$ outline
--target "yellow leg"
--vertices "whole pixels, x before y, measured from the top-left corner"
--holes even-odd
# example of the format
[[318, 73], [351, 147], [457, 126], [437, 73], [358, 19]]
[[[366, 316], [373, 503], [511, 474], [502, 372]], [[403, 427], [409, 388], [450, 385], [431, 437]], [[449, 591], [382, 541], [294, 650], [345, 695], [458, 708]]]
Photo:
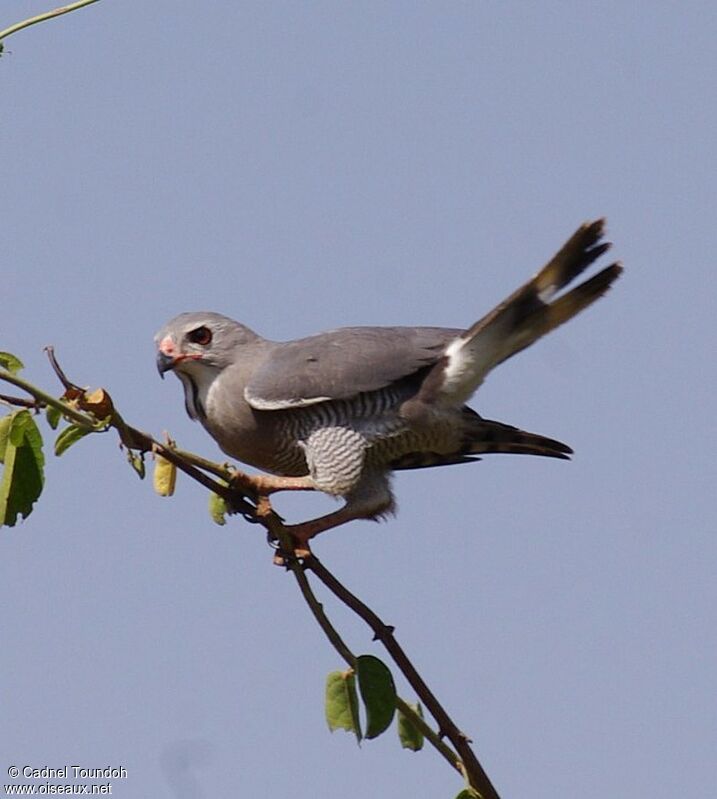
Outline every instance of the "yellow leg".
[[299, 544], [308, 547], [309, 540], [321, 533], [357, 519], [377, 519], [384, 514], [391, 511], [393, 500], [389, 497], [371, 504], [348, 501], [341, 509], [309, 521], [292, 525], [286, 525], [285, 528]]
[[232, 483], [237, 487], [259, 496], [266, 496], [281, 491], [306, 491], [317, 490], [310, 476], [288, 477], [262, 474], [258, 475], [251, 475], [241, 472], [236, 472], [232, 478]]

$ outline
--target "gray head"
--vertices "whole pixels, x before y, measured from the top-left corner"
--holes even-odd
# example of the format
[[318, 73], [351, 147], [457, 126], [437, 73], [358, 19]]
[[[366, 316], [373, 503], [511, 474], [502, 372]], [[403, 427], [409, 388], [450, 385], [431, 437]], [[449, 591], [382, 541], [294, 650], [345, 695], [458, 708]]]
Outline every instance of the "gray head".
[[189, 312], [178, 315], [165, 325], [155, 336], [157, 351], [157, 367], [161, 376], [171, 369], [184, 385], [187, 411], [193, 419], [203, 415], [202, 398], [217, 375], [224, 369], [237, 361], [241, 348], [263, 341], [253, 331], [228, 317], [212, 312]]

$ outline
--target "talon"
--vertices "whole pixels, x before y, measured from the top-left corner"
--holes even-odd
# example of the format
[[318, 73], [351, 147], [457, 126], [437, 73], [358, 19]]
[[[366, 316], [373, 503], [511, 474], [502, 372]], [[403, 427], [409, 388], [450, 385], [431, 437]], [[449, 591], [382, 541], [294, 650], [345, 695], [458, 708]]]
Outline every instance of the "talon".
[[265, 517], [272, 514], [273, 510], [268, 496], [265, 494], [257, 496], [256, 509], [257, 516], [261, 517]]
[[308, 541], [300, 541], [294, 538], [294, 556], [300, 559], [304, 559], [312, 556], [312, 552], [309, 546]]
[[288, 567], [290, 561], [302, 560], [313, 555], [306, 542], [297, 542], [294, 549], [291, 553], [287, 553], [282, 549], [278, 543], [275, 544], [269, 543], [275, 547], [275, 551], [273, 557], [273, 564], [275, 565]]

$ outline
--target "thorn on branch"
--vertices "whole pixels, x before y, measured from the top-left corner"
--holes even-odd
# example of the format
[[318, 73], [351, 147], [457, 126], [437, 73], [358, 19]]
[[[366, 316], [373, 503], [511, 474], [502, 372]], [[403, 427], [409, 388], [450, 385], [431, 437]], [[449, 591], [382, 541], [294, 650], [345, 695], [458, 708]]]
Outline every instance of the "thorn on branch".
[[375, 631], [372, 640], [384, 643], [385, 639], [391, 637], [395, 631], [395, 627], [392, 625], [383, 624], [379, 629]]

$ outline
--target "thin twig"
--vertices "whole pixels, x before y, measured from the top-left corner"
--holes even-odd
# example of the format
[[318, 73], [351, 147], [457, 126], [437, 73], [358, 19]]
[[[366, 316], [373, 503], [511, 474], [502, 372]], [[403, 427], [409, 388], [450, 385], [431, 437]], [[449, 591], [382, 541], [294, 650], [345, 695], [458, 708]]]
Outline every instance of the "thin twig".
[[177, 456], [205, 471], [209, 472], [220, 478], [229, 482], [236, 471], [232, 466], [218, 464], [188, 451], [182, 450], [176, 447], [171, 447]]
[[0, 379], [24, 390], [38, 401], [44, 405], [53, 407], [76, 424], [83, 427], [93, 429], [97, 429], [97, 420], [88, 414], [82, 413], [64, 402], [39, 389], [22, 378], [3, 369], [0, 369]]
[[291, 557], [287, 565], [294, 575], [304, 598], [319, 625], [335, 649], [351, 668], [356, 668], [356, 657], [345, 643], [324, 612], [323, 606], [316, 597], [311, 588], [303, 566], [297, 559]]
[[238, 490], [218, 482], [193, 465], [172, 448], [158, 441], [151, 436], [127, 424], [115, 408], [108, 424], [117, 430], [123, 444], [130, 449], [134, 449], [144, 452], [155, 451], [183, 472], [206, 488], [222, 497], [233, 511], [248, 515], [255, 519], [256, 508], [247, 501]]
[[97, 0], [79, 0], [79, 1], [35, 16], [14, 24], [5, 29], [0, 31], [0, 42], [7, 37], [23, 29], [44, 21], [73, 11], [99, 1]]
[[54, 354], [54, 347], [50, 345], [44, 347], [44, 350], [56, 375], [66, 391], [82, 391], [82, 388], [69, 380], [60, 366]]
[[44, 406], [43, 404], [35, 399], [31, 400], [0, 394], [0, 401], [4, 402], [8, 404], [29, 409], [38, 409]]

